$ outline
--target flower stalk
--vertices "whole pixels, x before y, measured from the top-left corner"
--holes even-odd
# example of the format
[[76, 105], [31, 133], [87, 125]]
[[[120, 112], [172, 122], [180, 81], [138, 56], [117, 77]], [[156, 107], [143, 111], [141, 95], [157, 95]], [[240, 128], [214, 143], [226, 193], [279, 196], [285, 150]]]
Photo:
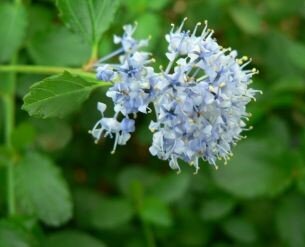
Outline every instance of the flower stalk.
[[46, 75], [62, 73], [65, 71], [71, 72], [70, 73], [91, 78], [96, 78], [95, 74], [88, 72], [86, 72], [81, 69], [65, 67], [47, 66], [27, 65], [0, 65], [0, 72], [17, 72], [31, 74], [48, 74]]

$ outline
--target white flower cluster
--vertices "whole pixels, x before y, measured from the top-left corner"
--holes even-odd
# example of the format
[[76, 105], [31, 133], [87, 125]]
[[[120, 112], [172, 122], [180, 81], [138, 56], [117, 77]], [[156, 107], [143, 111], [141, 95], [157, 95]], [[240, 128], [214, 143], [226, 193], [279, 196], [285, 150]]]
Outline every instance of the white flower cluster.
[[[165, 70], [157, 73], [149, 65], [153, 61], [148, 53], [138, 51], [142, 46], [147, 45], [147, 40], [136, 41], [132, 36], [136, 27], [128, 26], [123, 27], [125, 31], [122, 37], [115, 36], [115, 43], [120, 43], [123, 47], [106, 57], [108, 59], [115, 55], [122, 54], [119, 58], [119, 64], [104, 64], [105, 59], [100, 60], [100, 64], [97, 68], [97, 77], [102, 80], [113, 82], [113, 86], [107, 91], [107, 96], [112, 98], [116, 115], [112, 118], [102, 118], [91, 131], [92, 135], [98, 140], [104, 132], [109, 135], [115, 134], [115, 148], [117, 144], [125, 144], [134, 130], [134, 121], [132, 117], [138, 112], [147, 113], [149, 104], [154, 106], [156, 118], [149, 127], [153, 134], [153, 140], [150, 149], [151, 154], [168, 161], [171, 168], [180, 171], [178, 160], [183, 160], [195, 167], [195, 173], [199, 168], [199, 160], [202, 159], [215, 166], [217, 159], [229, 160], [232, 145], [242, 138], [241, 132], [246, 129], [246, 121], [250, 115], [246, 111], [246, 106], [258, 91], [247, 87], [251, 82], [251, 77], [259, 71], [254, 69], [248, 70], [244, 68], [251, 62], [247, 57], [237, 58], [237, 52], [230, 49], [225, 49], [218, 45], [212, 35], [214, 31], [207, 29], [207, 22], [201, 33], [197, 34], [200, 23], [198, 23], [192, 32], [183, 30], [185, 19], [177, 29], [173, 26], [171, 32], [165, 36], [168, 46], [168, 50], [166, 54], [169, 62]], [[99, 110], [103, 113], [105, 106], [99, 102]], [[123, 115], [123, 119], [120, 123], [118, 118], [119, 114]]]

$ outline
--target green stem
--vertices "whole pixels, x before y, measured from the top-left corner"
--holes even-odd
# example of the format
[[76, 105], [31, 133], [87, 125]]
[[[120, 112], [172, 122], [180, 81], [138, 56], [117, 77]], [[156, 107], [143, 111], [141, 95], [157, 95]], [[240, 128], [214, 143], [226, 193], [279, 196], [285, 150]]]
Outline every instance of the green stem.
[[153, 233], [149, 225], [146, 221], [142, 220], [142, 225], [145, 236], [147, 243], [147, 247], [154, 247], [156, 246], [154, 238]]
[[[3, 97], [5, 120], [5, 144], [8, 149], [12, 150], [11, 136], [12, 134], [14, 123], [14, 110], [15, 106], [14, 99], [13, 95], [5, 95]], [[14, 168], [15, 164], [13, 160], [10, 160], [8, 164], [7, 165], [7, 202], [8, 214], [11, 216], [15, 214], [16, 210], [15, 205], [14, 174]]]
[[94, 66], [98, 58], [98, 54], [99, 42], [97, 41], [96, 40], [93, 44], [91, 52], [91, 55], [87, 63], [83, 66], [83, 70], [86, 71], [91, 71]]
[[80, 69], [65, 67], [42, 66], [30, 65], [0, 65], [0, 72], [17, 72], [33, 74], [54, 74], [61, 73], [65, 71], [71, 72], [71, 73], [91, 78], [95, 78], [95, 74], [93, 73], [85, 72]]
[[[8, 83], [10, 84], [10, 90], [7, 94], [3, 95], [4, 115], [5, 137], [5, 145], [9, 150], [13, 150], [12, 142], [11, 138], [15, 123], [15, 93], [16, 73], [11, 73], [8, 79]], [[14, 177], [14, 169], [15, 163], [12, 157], [7, 166], [7, 200], [8, 214], [11, 216], [16, 213], [15, 193], [14, 186], [15, 188]], [[14, 65], [17, 61], [18, 55], [15, 55], [12, 59], [11, 64]]]
[[145, 238], [147, 243], [147, 247], [156, 247], [155, 239], [151, 228], [148, 222], [141, 216], [141, 212], [143, 201], [143, 190], [140, 184], [136, 182], [132, 185], [132, 186], [135, 204], [138, 216], [141, 222]]
[[93, 46], [92, 47], [92, 51], [90, 59], [92, 61], [96, 61], [98, 57], [99, 42], [94, 42]]

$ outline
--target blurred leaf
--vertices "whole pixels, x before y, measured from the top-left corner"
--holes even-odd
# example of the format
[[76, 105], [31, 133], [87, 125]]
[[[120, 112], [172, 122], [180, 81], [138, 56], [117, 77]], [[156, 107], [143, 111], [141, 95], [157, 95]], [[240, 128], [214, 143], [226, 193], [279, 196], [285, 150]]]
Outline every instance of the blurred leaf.
[[28, 122], [24, 122], [20, 124], [13, 130], [12, 137], [12, 142], [14, 147], [18, 149], [23, 149], [27, 147], [34, 142], [35, 136], [35, 130], [32, 125]]
[[172, 202], [174, 202], [182, 198], [186, 193], [189, 187], [191, 179], [190, 174], [185, 172], [178, 175], [174, 173], [170, 174], [170, 175], [162, 177], [160, 181], [159, 181], [153, 186], [153, 190], [152, 191], [154, 196], [159, 198], [162, 201], [167, 203]]
[[78, 231], [74, 230], [67, 230], [60, 232], [50, 235], [41, 246], [46, 247], [95, 247], [105, 247], [106, 245], [99, 240], [83, 232]]
[[300, 137], [300, 150], [296, 149], [294, 155], [295, 156], [292, 162], [294, 162], [296, 165], [297, 163], [297, 168], [294, 172], [294, 175], [296, 175], [297, 183], [298, 190], [305, 195], [305, 155], [304, 157], [305, 151], [305, 130], [304, 127], [300, 134], [299, 139]]
[[290, 39], [282, 33], [273, 30], [269, 30], [264, 37], [266, 43], [262, 49], [261, 53], [263, 53], [263, 63], [268, 72], [272, 77], [281, 78], [288, 75], [296, 76], [297, 71], [293, 61], [292, 62], [288, 54], [288, 48], [291, 44]]
[[301, 69], [305, 69], [305, 45], [303, 44], [291, 41], [289, 45], [287, 47], [287, 52], [290, 59], [293, 64]]
[[97, 206], [89, 215], [90, 215], [92, 227], [99, 229], [113, 229], [124, 224], [128, 223], [134, 215], [134, 211], [129, 201], [125, 199], [121, 198], [103, 198], [100, 205]]
[[24, 215], [19, 215], [18, 214], [9, 217], [11, 218], [7, 219], [12, 223], [16, 225], [17, 225], [24, 230], [30, 235], [35, 236], [36, 240], [38, 240], [38, 241], [44, 237], [44, 233], [43, 233], [41, 228], [38, 222], [37, 218], [36, 218], [32, 216]]
[[135, 235], [131, 236], [131, 239], [128, 239], [125, 244], [126, 247], [142, 247], [146, 245], [145, 239], [139, 238], [139, 236], [135, 236], [138, 234], [134, 234]]
[[15, 84], [11, 83], [12, 78], [12, 74], [8, 73], [0, 73], [0, 97], [6, 94], [12, 94], [14, 89], [14, 85]]
[[72, 194], [74, 194], [75, 214], [75, 218], [78, 224], [82, 227], [91, 227], [91, 218], [90, 216], [93, 211], [102, 204], [102, 199], [101, 195], [94, 191], [89, 189], [85, 189], [81, 188], [83, 189], [78, 189]]
[[139, 24], [135, 36], [144, 39], [148, 38], [150, 36], [154, 38], [150, 40], [149, 47], [146, 49], [149, 49], [159, 42], [160, 42], [159, 37], [161, 33], [161, 25], [160, 18], [157, 14], [147, 13], [142, 15], [141, 15], [139, 19], [138, 20]]
[[235, 204], [234, 200], [232, 198], [223, 196], [217, 196], [217, 197], [203, 201], [202, 206], [200, 210], [200, 215], [203, 220], [218, 220], [224, 217], [229, 214], [232, 210]]
[[132, 195], [132, 187], [134, 183], [140, 183], [141, 186], [145, 188], [149, 188], [153, 186], [156, 182], [158, 180], [158, 176], [154, 173], [141, 167], [133, 166], [132, 167], [128, 167], [126, 168], [119, 174], [118, 179], [118, 186], [121, 191], [126, 195]]
[[66, 23], [70, 27], [77, 33], [80, 35], [91, 44], [99, 41], [101, 36], [109, 27], [115, 15], [114, 15], [120, 1], [116, 0], [109, 1], [107, 0], [90, 0], [86, 1], [80, 0], [57, 0], [56, 2], [62, 18]]
[[63, 148], [68, 144], [72, 137], [72, 132], [71, 128], [65, 121], [58, 119], [51, 119], [47, 120], [37, 119], [32, 119], [31, 122], [33, 126], [34, 126], [37, 133], [36, 141], [41, 148], [46, 151], [50, 152], [58, 150]]
[[90, 48], [77, 34], [73, 33], [66, 28], [61, 26], [51, 26], [49, 30], [45, 30], [34, 34], [30, 41], [28, 42], [27, 47], [30, 55], [33, 60], [36, 64], [44, 65], [65, 66], [80, 66], [88, 60], [90, 56]]
[[[267, 143], [271, 146], [272, 146], [272, 152], [271, 156], [276, 157], [274, 158], [280, 157], [281, 154], [287, 150], [290, 144], [290, 139], [291, 137], [286, 123], [285, 120], [278, 117], [269, 117], [269, 119], [265, 122], [264, 129], [268, 130], [268, 134], [261, 132], [261, 140], [266, 142]], [[275, 136], [276, 134], [276, 138], [272, 138]]]
[[210, 246], [209, 242], [208, 242], [212, 235], [214, 231], [214, 226], [203, 223], [198, 214], [194, 212], [194, 207], [183, 207], [179, 213], [179, 216], [176, 216], [176, 223], [173, 228], [174, 229], [172, 238], [176, 239], [177, 246]]
[[8, 220], [1, 220], [0, 223], [0, 246], [3, 247], [34, 247], [39, 246], [37, 242], [32, 235], [28, 232], [21, 226], [12, 221]]
[[254, 35], [260, 33], [261, 29], [261, 21], [260, 17], [257, 12], [253, 8], [245, 6], [237, 5], [233, 7], [231, 7], [229, 12], [231, 16], [234, 21], [242, 31], [246, 32], [245, 33]]
[[160, 10], [164, 8], [170, 1], [171, 0], [158, 0], [150, 1], [148, 0], [147, 3], [148, 7], [151, 9], [156, 10]]
[[296, 247], [305, 246], [305, 202], [304, 198], [294, 195], [283, 199], [277, 211], [276, 218], [276, 224], [280, 237], [286, 242], [287, 246]]
[[122, 2], [126, 7], [128, 11], [126, 12], [133, 14], [131, 15], [135, 15], [135, 13], [142, 13], [146, 11], [148, 2], [147, 0], [124, 0], [126, 1], [122, 1]]
[[103, 84], [86, 80], [78, 76], [74, 76], [68, 72], [64, 72], [63, 74], [52, 76], [34, 84], [31, 88], [29, 93], [24, 97], [24, 104], [22, 108], [28, 112], [32, 116], [37, 116], [45, 118], [50, 117], [62, 117], [67, 114], [75, 110], [80, 107], [81, 103], [87, 99], [92, 91], [100, 86], [104, 85]]
[[289, 76], [281, 78], [281, 79], [272, 86], [272, 92], [278, 93], [281, 92], [286, 93], [291, 92], [300, 93], [305, 91], [305, 82], [303, 78], [296, 75], [294, 76]]
[[158, 226], [169, 226], [172, 224], [172, 220], [170, 212], [168, 206], [163, 202], [157, 198], [155, 197], [146, 197], [144, 199], [140, 209], [140, 215], [142, 219], [146, 222], [154, 224]]
[[[234, 151], [235, 153], [234, 157], [229, 161], [227, 166], [221, 168], [213, 173], [214, 180], [221, 188], [237, 196], [245, 198], [251, 198], [263, 195], [273, 195], [282, 191], [291, 181], [291, 174], [288, 173], [285, 164], [279, 164], [279, 161], [271, 156], [276, 154], [268, 152], [270, 146], [267, 140], [256, 140], [252, 138], [244, 141], [238, 144]], [[275, 144], [274, 148], [276, 148]]]
[[28, 36], [31, 37], [38, 32], [40, 32], [45, 31], [47, 26], [49, 26], [54, 16], [52, 9], [40, 4], [30, 4], [32, 5], [28, 6], [29, 20], [30, 25], [28, 27]]
[[113, 38], [109, 36], [104, 36], [99, 45], [99, 55], [102, 57], [107, 54], [110, 54], [113, 50]]
[[33, 154], [28, 154], [22, 159], [18, 163], [15, 170], [16, 182], [16, 188], [15, 186], [17, 200], [22, 210], [29, 214], [35, 215], [45, 223], [49, 225], [56, 226], [60, 225], [68, 221], [72, 215], [72, 204], [69, 191], [65, 182], [59, 170], [49, 159], [42, 155], [31, 153]]
[[27, 19], [26, 12], [24, 8], [21, 4], [14, 4], [2, 2], [0, 5], [0, 19], [2, 20], [2, 24], [0, 26], [0, 62], [8, 61], [21, 45], [26, 31]]
[[229, 236], [238, 241], [246, 243], [253, 243], [257, 238], [257, 234], [253, 225], [249, 222], [242, 218], [234, 218], [227, 220], [223, 225], [223, 227], [225, 231]]
[[16, 95], [21, 98], [23, 98], [28, 92], [31, 86], [36, 82], [44, 79], [46, 77], [43, 75], [23, 74], [21, 75], [17, 79], [16, 91]]
[[2, 167], [3, 165], [3, 167], [7, 166], [7, 165], [10, 161], [13, 155], [14, 155], [11, 149], [6, 146], [0, 146], [0, 167]]
[[264, 6], [266, 14], [266, 17], [271, 18], [275, 18], [279, 20], [286, 20], [290, 17], [288, 16], [291, 15], [296, 16], [298, 12], [299, 11], [305, 8], [301, 5], [305, 3], [303, 0], [291, 0], [288, 5], [286, 1], [270, 0], [266, 0], [268, 1], [264, 1]]

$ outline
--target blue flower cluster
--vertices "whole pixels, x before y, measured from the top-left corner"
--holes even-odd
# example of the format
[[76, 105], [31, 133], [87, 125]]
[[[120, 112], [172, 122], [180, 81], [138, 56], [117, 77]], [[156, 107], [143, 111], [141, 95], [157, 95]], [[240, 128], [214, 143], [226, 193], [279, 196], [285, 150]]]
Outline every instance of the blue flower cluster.
[[[149, 150], [152, 154], [163, 160], [168, 160], [171, 168], [180, 171], [178, 160], [182, 160], [194, 166], [196, 174], [199, 168], [199, 160], [203, 159], [217, 168], [216, 163], [217, 159], [228, 160], [232, 154], [230, 149], [238, 140], [242, 139], [241, 132], [246, 129], [246, 122], [250, 114], [246, 112], [246, 106], [258, 91], [247, 87], [251, 82], [251, 77], [258, 72], [255, 68], [250, 70], [244, 68], [251, 62], [247, 57], [237, 58], [237, 52], [228, 48], [226, 49], [218, 45], [213, 35], [213, 31], [208, 29], [206, 22], [201, 33], [197, 34], [201, 22], [197, 24], [193, 31], [183, 29], [186, 18], [178, 28], [173, 25], [172, 29], [165, 37], [168, 44], [168, 49], [166, 56], [169, 61], [166, 68], [157, 73], [151, 66], [153, 60], [148, 53], [139, 50], [148, 44], [148, 40], [135, 40], [132, 36], [137, 26], [124, 26], [124, 33], [122, 37], [115, 36], [114, 42], [121, 45], [120, 49], [100, 60], [97, 69], [97, 76], [100, 80], [113, 82], [113, 86], [108, 90], [107, 94], [114, 102], [115, 117], [111, 118], [104, 118], [103, 113], [106, 107], [103, 103], [98, 103], [98, 108], [102, 114], [102, 118], [94, 127], [91, 133], [98, 141], [103, 133], [110, 136], [115, 135], [114, 151], [117, 144], [124, 145], [130, 137], [130, 133], [135, 130], [134, 119], [138, 112], [146, 113], [150, 112], [149, 105], [153, 105], [157, 119], [151, 122], [149, 127], [153, 134], [152, 144]], [[119, 64], [105, 64], [104, 61], [119, 54]], [[120, 122], [117, 117], [123, 118]]]

